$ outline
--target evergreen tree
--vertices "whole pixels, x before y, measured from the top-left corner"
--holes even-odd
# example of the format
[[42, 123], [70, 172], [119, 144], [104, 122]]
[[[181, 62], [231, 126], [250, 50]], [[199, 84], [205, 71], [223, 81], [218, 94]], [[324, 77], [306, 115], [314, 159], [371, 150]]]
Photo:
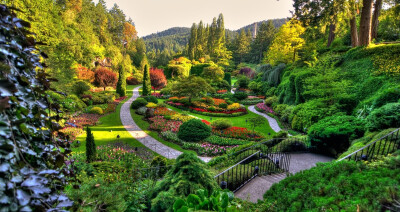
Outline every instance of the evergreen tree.
[[120, 97], [126, 96], [126, 77], [125, 73], [124, 66], [121, 66], [120, 70], [119, 71], [119, 76], [117, 85], [116, 92], [117, 93], [121, 96]]
[[252, 50], [253, 57], [257, 59], [257, 63], [261, 63], [263, 57], [263, 53], [267, 51], [273, 40], [275, 36], [276, 32], [276, 30], [272, 21], [270, 19], [267, 23], [263, 22], [260, 27], [257, 33], [257, 34]]
[[143, 85], [142, 92], [142, 96], [147, 96], [151, 94], [151, 85], [149, 69], [148, 65], [145, 65], [143, 79]]
[[195, 23], [194, 22], [191, 28], [191, 33], [188, 45], [188, 49], [189, 59], [193, 60], [198, 58], [195, 57], [195, 55], [197, 51], [197, 28]]
[[231, 87], [232, 84], [231, 77], [231, 73], [227, 72], [225, 72], [224, 78], [225, 82], [226, 80]]
[[240, 63], [243, 62], [243, 59], [246, 54], [249, 53], [250, 47], [250, 43], [249, 39], [244, 30], [245, 29], [242, 29], [237, 39], [237, 52], [239, 55], [240, 60], [239, 61]]
[[94, 137], [89, 127], [87, 127], [86, 147], [86, 154], [87, 162], [93, 162], [96, 158], [96, 147]]

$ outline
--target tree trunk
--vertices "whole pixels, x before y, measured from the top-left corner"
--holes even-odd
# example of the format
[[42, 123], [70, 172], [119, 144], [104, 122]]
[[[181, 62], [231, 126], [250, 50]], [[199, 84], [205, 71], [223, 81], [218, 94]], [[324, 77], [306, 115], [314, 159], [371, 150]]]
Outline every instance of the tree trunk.
[[376, 39], [377, 38], [378, 30], [379, 20], [380, 12], [382, 8], [382, 0], [376, 0], [375, 4], [374, 5], [374, 10], [372, 20], [372, 26], [371, 33], [372, 39]]
[[329, 25], [331, 26], [330, 27], [328, 40], [327, 47], [331, 47], [330, 46], [335, 38], [335, 35], [336, 25], [337, 24], [333, 23]]
[[351, 37], [351, 38], [352, 47], [355, 47], [359, 45], [358, 31], [357, 28], [356, 18], [355, 16], [351, 19], [350, 20]]
[[359, 39], [360, 45], [365, 46], [369, 45], [369, 44], [371, 40], [371, 26], [372, 12], [373, 0], [364, 0], [361, 14], [360, 27], [360, 34]]

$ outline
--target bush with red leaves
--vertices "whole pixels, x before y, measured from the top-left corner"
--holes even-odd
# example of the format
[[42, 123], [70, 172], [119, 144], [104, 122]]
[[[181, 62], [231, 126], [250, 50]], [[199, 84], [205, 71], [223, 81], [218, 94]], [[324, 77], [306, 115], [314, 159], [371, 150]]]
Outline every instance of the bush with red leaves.
[[103, 87], [105, 91], [106, 86], [110, 86], [114, 87], [116, 84], [118, 79], [117, 78], [117, 74], [115, 73], [111, 70], [107, 68], [103, 67], [98, 67], [95, 72], [95, 76], [94, 85], [98, 86], [99, 87]]

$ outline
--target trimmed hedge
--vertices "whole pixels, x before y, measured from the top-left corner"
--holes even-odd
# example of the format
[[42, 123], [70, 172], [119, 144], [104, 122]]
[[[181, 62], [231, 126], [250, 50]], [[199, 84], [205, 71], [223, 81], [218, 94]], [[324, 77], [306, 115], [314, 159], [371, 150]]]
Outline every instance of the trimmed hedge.
[[133, 101], [131, 105], [132, 109], [138, 109], [138, 108], [146, 106], [148, 103], [145, 99], [141, 98], [136, 99], [135, 101]]
[[179, 138], [185, 141], [197, 142], [205, 139], [211, 135], [211, 128], [204, 123], [200, 120], [196, 119], [191, 119], [180, 126], [178, 133], [177, 133]]

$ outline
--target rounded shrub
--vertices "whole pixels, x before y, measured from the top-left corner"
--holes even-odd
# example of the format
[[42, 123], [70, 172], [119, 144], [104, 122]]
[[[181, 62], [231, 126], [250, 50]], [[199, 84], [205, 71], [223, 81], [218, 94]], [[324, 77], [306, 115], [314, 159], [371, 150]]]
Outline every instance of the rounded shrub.
[[147, 108], [145, 107], [141, 107], [139, 108], [135, 111], [135, 112], [140, 115], [145, 115]]
[[370, 131], [374, 131], [382, 129], [384, 129], [392, 127], [400, 127], [400, 103], [389, 103], [373, 111], [372, 112], [367, 118], [367, 127]]
[[226, 119], [218, 119], [214, 121], [213, 121], [211, 125], [213, 127], [216, 129], [220, 130], [230, 128], [228, 127], [232, 127], [232, 122], [230, 120]]
[[150, 118], [154, 117], [154, 110], [155, 112], [154, 108], [147, 108], [147, 109], [145, 113], [145, 118]]
[[346, 150], [350, 145], [350, 141], [358, 138], [363, 136], [365, 129], [365, 123], [364, 121], [353, 116], [350, 116], [338, 114], [338, 115], [329, 116], [319, 121], [315, 124], [311, 126], [308, 132], [309, 138], [311, 145], [316, 147], [318, 152], [329, 154], [335, 156], [340, 153]]
[[76, 95], [80, 95], [90, 90], [90, 84], [84, 81], [79, 81], [75, 83], [73, 87], [74, 91]]
[[90, 113], [95, 114], [99, 114], [99, 115], [103, 114], [103, 112], [102, 108], [98, 107], [93, 107], [90, 111]]
[[158, 103], [158, 99], [154, 96], [144, 96], [146, 97], [142, 97], [148, 102], [151, 102], [157, 104]]
[[200, 120], [196, 119], [191, 119], [180, 126], [178, 133], [178, 137], [183, 140], [186, 141], [190, 141], [195, 142], [200, 141], [205, 139], [211, 135], [211, 128], [204, 123]]
[[248, 96], [246, 93], [242, 92], [238, 92], [234, 94], [233, 97], [239, 100], [243, 100], [247, 98]]
[[228, 104], [226, 103], [222, 103], [218, 105], [220, 108], [227, 109]]
[[138, 109], [138, 108], [146, 106], [148, 103], [145, 99], [141, 98], [140, 98], [136, 99], [136, 100], [132, 102], [132, 109]]

